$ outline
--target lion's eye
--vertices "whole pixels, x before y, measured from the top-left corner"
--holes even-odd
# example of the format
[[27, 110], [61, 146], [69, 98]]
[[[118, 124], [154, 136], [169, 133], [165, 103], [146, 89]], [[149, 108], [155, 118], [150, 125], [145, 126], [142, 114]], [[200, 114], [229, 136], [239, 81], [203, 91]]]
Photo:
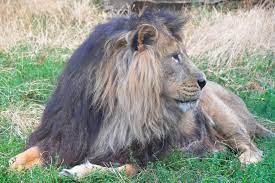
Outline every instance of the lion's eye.
[[176, 63], [179, 63], [180, 61], [180, 55], [178, 54], [174, 54], [173, 53], [172, 58]]

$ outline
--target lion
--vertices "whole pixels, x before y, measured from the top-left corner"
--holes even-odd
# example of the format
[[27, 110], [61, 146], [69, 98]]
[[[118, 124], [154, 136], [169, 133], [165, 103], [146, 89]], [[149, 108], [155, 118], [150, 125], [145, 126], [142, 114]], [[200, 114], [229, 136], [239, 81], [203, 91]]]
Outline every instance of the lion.
[[[98, 169], [108, 171], [114, 170], [125, 171], [127, 176], [134, 175], [140, 166], [144, 166], [168, 154], [175, 147], [183, 151], [200, 156], [207, 152], [224, 151], [224, 145], [233, 148], [240, 154], [239, 159], [242, 164], [256, 163], [262, 160], [262, 151], [257, 148], [251, 140], [254, 136], [263, 137], [273, 137], [274, 133], [266, 129], [255, 120], [242, 100], [237, 96], [216, 83], [206, 80], [205, 74], [192, 63], [184, 48], [182, 33], [183, 26], [187, 20], [184, 16], [173, 14], [169, 12], [145, 11], [141, 15], [133, 14], [126, 16], [113, 18], [109, 22], [96, 26], [92, 33], [82, 45], [73, 53], [60, 77], [56, 88], [46, 106], [39, 126], [30, 136], [26, 150], [10, 160], [10, 170], [22, 170], [37, 166], [43, 166], [54, 162], [71, 166], [71, 169], [64, 169], [60, 172], [60, 176], [68, 176], [83, 177]], [[119, 164], [118, 168], [112, 168], [113, 163]]]

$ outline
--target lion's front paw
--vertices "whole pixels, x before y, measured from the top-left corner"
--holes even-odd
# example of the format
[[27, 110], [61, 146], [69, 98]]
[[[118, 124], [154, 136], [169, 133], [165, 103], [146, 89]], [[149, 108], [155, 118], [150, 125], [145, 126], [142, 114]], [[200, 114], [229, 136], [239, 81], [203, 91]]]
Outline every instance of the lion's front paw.
[[125, 172], [127, 176], [132, 176], [136, 174], [137, 172], [137, 167], [131, 164], [127, 164], [116, 168], [110, 167], [105, 167], [93, 164], [92, 164], [88, 161], [84, 163], [73, 167], [70, 169], [63, 169], [59, 174], [59, 176], [74, 177], [72, 178], [80, 179], [89, 175], [93, 172], [96, 171], [115, 172]]
[[16, 170], [21, 171], [23, 168], [22, 164], [25, 162], [22, 162], [22, 159], [21, 161], [17, 159], [19, 158], [17, 156], [12, 158], [9, 160], [10, 171], [11, 170]]
[[97, 165], [92, 164], [88, 161], [82, 164], [78, 165], [75, 166], [70, 169], [63, 169], [59, 174], [59, 176], [63, 176], [76, 178], [79, 179], [84, 177], [90, 174], [94, 171], [98, 169], [103, 169], [105, 168]]
[[30, 161], [25, 161], [25, 158], [20, 156], [18, 156], [11, 158], [9, 161], [10, 166], [10, 170], [14, 170], [19, 171], [32, 168], [33, 167], [37, 165], [42, 165], [42, 163], [40, 159], [38, 158], [36, 158]]
[[262, 159], [262, 151], [258, 150], [256, 151], [248, 150], [244, 152], [239, 156], [239, 158], [240, 162], [245, 165], [247, 165], [253, 163], [257, 163], [261, 161]]
[[59, 176], [64, 177], [77, 177], [77, 174], [73, 172], [69, 169], [63, 169], [61, 170], [63, 171], [59, 172]]
[[14, 157], [9, 160], [10, 168], [8, 169], [13, 170], [20, 171], [22, 170], [29, 169], [37, 165], [42, 165], [42, 162], [40, 152], [38, 148], [39, 147], [33, 147], [27, 150], [22, 153], [21, 153]]

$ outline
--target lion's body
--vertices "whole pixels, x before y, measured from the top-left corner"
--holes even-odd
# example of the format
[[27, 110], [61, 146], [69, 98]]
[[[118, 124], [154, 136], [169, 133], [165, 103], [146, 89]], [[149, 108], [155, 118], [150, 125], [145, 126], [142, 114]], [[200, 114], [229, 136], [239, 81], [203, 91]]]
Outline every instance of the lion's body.
[[[93, 163], [105, 165], [114, 161], [123, 164], [136, 162], [141, 165], [145, 165], [159, 156], [168, 153], [174, 146], [191, 153], [202, 154], [207, 151], [222, 150], [222, 142], [244, 153], [239, 157], [243, 163], [256, 162], [261, 159], [261, 153], [251, 142], [250, 137], [255, 135], [264, 136], [272, 133], [256, 123], [240, 98], [213, 82], [206, 83], [203, 73], [196, 68], [182, 51], [180, 32], [185, 21], [182, 17], [163, 12], [144, 12], [142, 16], [134, 15], [114, 19], [108, 23], [97, 26], [88, 39], [78, 48], [70, 59], [60, 79], [56, 89], [48, 103], [44, 112], [40, 126], [32, 134], [29, 141], [29, 147], [37, 147], [43, 155], [34, 157], [43, 158], [44, 164], [53, 158], [57, 156], [60, 163], [75, 165], [89, 160]], [[16, 170], [21, 159], [24, 163], [23, 158], [18, 158], [11, 167]], [[30, 150], [24, 155], [31, 154]]]

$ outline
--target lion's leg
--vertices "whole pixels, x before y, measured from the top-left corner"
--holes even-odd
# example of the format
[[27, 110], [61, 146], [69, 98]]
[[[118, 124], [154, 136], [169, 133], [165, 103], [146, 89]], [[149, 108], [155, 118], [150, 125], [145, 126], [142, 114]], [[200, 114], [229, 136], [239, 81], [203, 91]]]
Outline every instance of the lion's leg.
[[252, 142], [248, 132], [239, 119], [236, 115], [230, 112], [230, 110], [226, 110], [222, 112], [213, 116], [214, 117], [213, 121], [214, 121], [216, 126], [215, 129], [220, 133], [223, 135], [224, 139], [223, 143], [225, 143], [242, 154], [239, 157], [240, 162], [243, 164], [257, 163], [257, 162], [261, 161], [262, 157], [262, 153]]
[[33, 167], [38, 165], [42, 165], [43, 164], [42, 157], [39, 147], [35, 146], [34, 146], [21, 153], [14, 157], [10, 159], [9, 164], [10, 162], [10, 170], [15, 170], [19, 171], [32, 168]]
[[262, 153], [253, 143], [246, 129], [242, 126], [240, 121], [238, 120], [237, 116], [235, 116], [226, 112], [225, 112], [221, 115], [223, 115], [223, 121], [215, 120], [217, 127], [216, 126], [217, 131], [222, 133], [224, 137], [224, 143], [241, 153], [239, 157], [240, 163], [245, 164], [256, 163], [262, 160]]
[[275, 133], [274, 133], [271, 131], [267, 129], [258, 123], [256, 123], [256, 127], [255, 134], [257, 137], [266, 138], [271, 138], [275, 137]]
[[255, 163], [261, 161], [262, 157], [262, 153], [252, 142], [248, 131], [241, 119], [236, 113], [237, 112], [232, 109], [224, 102], [218, 97], [212, 93], [208, 93], [207, 96], [203, 96], [201, 105], [203, 109], [211, 119], [214, 123], [213, 126], [216, 131], [224, 137], [224, 143], [241, 153], [239, 159], [242, 164], [246, 164]]
[[110, 167], [105, 167], [93, 164], [92, 164], [88, 161], [82, 164], [78, 165], [77, 165], [70, 169], [64, 169], [58, 174], [61, 176], [68, 176], [73, 177], [79, 179], [87, 176], [91, 174], [92, 172], [97, 171], [102, 171], [119, 172], [126, 172], [124, 173], [128, 176], [132, 176], [136, 174], [137, 173], [137, 169], [134, 165], [128, 164], [115, 168]]
[[238, 131], [236, 131], [231, 137], [227, 136], [224, 142], [236, 150], [241, 153], [239, 157], [240, 162], [243, 164], [247, 164], [256, 163], [262, 160], [262, 151], [257, 148], [253, 143], [248, 135], [248, 134]]

